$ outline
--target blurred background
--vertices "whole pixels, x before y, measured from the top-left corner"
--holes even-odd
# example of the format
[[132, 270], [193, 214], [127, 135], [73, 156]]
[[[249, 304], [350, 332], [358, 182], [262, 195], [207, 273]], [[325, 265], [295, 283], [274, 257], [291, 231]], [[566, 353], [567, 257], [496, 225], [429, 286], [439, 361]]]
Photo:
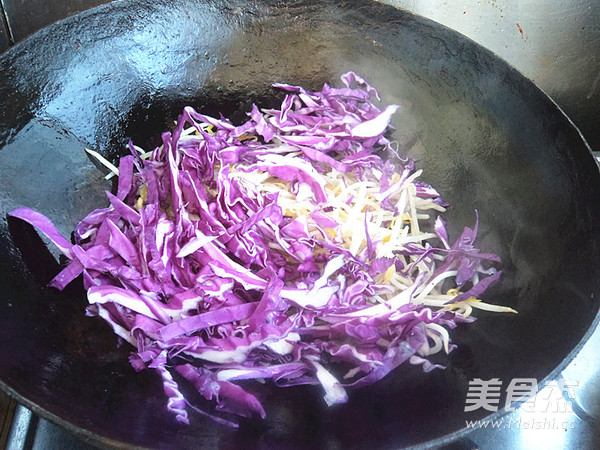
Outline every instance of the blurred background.
[[[600, 0], [461, 0], [387, 0], [382, 3], [388, 3], [426, 17], [454, 29], [486, 47], [511, 64], [545, 91], [565, 112], [579, 128], [593, 150], [600, 151]], [[0, 0], [0, 52], [4, 51], [45, 26], [69, 16], [108, 2], [103, 0]], [[50, 423], [17, 406], [14, 401], [0, 393], [0, 448], [18, 449], [27, 448], [51, 449], [88, 447]], [[535, 434], [513, 429], [500, 435], [492, 430], [473, 435], [471, 439], [456, 444], [454, 448], [598, 448], [597, 419], [580, 421], [583, 416], [579, 410], [577, 429], [553, 433]], [[570, 371], [576, 375], [581, 384], [578, 392], [583, 400], [581, 407], [595, 413], [598, 408], [596, 400], [600, 397], [599, 383], [590, 381], [595, 379], [598, 372], [597, 351], [600, 347], [600, 336], [597, 331], [579, 356], [565, 372], [568, 377]]]

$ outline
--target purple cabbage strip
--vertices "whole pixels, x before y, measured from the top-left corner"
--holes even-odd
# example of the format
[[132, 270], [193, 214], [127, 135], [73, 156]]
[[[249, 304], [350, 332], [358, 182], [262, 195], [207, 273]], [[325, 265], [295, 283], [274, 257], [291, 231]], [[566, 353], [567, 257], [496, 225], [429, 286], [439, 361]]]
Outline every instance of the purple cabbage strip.
[[[479, 218], [451, 246], [443, 219], [438, 217], [433, 228], [443, 246], [439, 248], [407, 244], [392, 257], [376, 257], [377, 243], [368, 232], [369, 209], [365, 207], [364, 224], [366, 250], [354, 255], [326, 232], [341, 225], [327, 214], [327, 193], [321, 176], [331, 170], [379, 182], [382, 209], [395, 210], [390, 200], [414, 171], [414, 161], [386, 160], [394, 152], [386, 135], [397, 104], [380, 110], [373, 102], [380, 99], [376, 89], [351, 71], [341, 76], [344, 88], [325, 86], [317, 93], [286, 84], [273, 85], [287, 93], [279, 109], [261, 111], [254, 105], [245, 124], [236, 126], [226, 119], [209, 117], [186, 106], [173, 133], [162, 133], [162, 144], [144, 161], [129, 142], [130, 155], [120, 158], [117, 194], [107, 193], [109, 207], [92, 211], [75, 227], [73, 244], [63, 237], [49, 219], [27, 207], [17, 208], [10, 215], [28, 222], [48, 237], [70, 261], [50, 283], [60, 290], [81, 274], [89, 297], [88, 315], [103, 318], [120, 338], [134, 347], [129, 360], [135, 371], [155, 369], [162, 379], [168, 408], [178, 422], [189, 423], [186, 406], [220, 423], [238, 426], [224, 416], [266, 417], [259, 399], [233, 382], [248, 379], [271, 379], [276, 386], [321, 385], [327, 404], [346, 402], [346, 389], [372, 384], [403, 364], [419, 365], [426, 372], [440, 367], [418, 353], [427, 343], [427, 324], [452, 328], [475, 319], [451, 311], [435, 312], [428, 307], [405, 304], [389, 309], [366, 300], [391, 288], [376, 283], [391, 267], [408, 278], [418, 263], [432, 264], [434, 253], [445, 258], [428, 279], [448, 271], [457, 271], [456, 284], [472, 286], [454, 298], [453, 303], [480, 296], [502, 273], [484, 264], [500, 261], [497, 255], [482, 253], [474, 247]], [[310, 216], [287, 217], [276, 194], [256, 192], [231, 169], [243, 174], [262, 173], [290, 182], [294, 192], [307, 187], [316, 202]], [[214, 405], [214, 410], [204, 411], [186, 401], [173, 377], [174, 371]], [[423, 182], [415, 182], [417, 197], [445, 205], [436, 190]], [[329, 370], [337, 366], [348, 369], [347, 378], [339, 382]], [[268, 157], [295, 154], [289, 165]], [[421, 274], [406, 297], [410, 300], [416, 286], [426, 284]], [[389, 178], [394, 171], [401, 175], [394, 184]], [[405, 256], [417, 257], [405, 268]], [[187, 127], [195, 127], [195, 133], [183, 133]]]

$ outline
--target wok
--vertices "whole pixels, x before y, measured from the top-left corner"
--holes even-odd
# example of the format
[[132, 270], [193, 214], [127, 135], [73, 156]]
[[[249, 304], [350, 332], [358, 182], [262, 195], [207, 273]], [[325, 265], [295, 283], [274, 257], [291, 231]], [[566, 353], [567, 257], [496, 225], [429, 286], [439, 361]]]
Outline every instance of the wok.
[[[466, 434], [465, 421], [489, 416], [486, 410], [464, 413], [468, 380], [498, 378], [507, 383], [513, 378], [553, 379], [573, 357], [596, 321], [600, 296], [600, 207], [600, 176], [587, 144], [572, 123], [543, 92], [502, 60], [461, 35], [432, 22], [386, 5], [364, 0], [310, 2], [161, 0], [153, 1], [126, 0], [108, 4], [53, 25], [0, 56], [0, 288], [0, 383], [2, 388], [35, 411], [100, 447], [133, 445], [166, 448], [233, 447], [390, 448], [417, 444], [442, 445]], [[417, 157], [425, 181], [432, 183], [452, 206], [447, 215], [452, 236], [474, 221], [476, 208], [480, 218], [479, 247], [501, 255], [504, 277], [486, 293], [486, 300], [518, 309], [518, 316], [480, 313], [477, 323], [459, 326], [451, 335], [458, 348], [442, 360], [448, 368], [424, 374], [416, 366], [397, 370], [376, 385], [351, 392], [349, 403], [327, 409], [316, 387], [283, 388], [254, 384], [247, 387], [263, 401], [268, 415], [265, 421], [243, 421], [237, 432], [193, 414], [191, 426], [179, 426], [166, 411], [160, 379], [149, 372], [135, 373], [127, 361], [129, 348], [116, 346], [116, 339], [104, 322], [84, 316], [86, 298], [80, 283], [60, 292], [45, 286], [59, 269], [54, 249], [49, 251], [32, 228], [6, 218], [6, 212], [24, 204], [49, 216], [66, 236], [89, 210], [106, 205], [104, 190], [112, 188], [82, 149], [90, 147], [115, 160], [129, 138], [150, 149], [186, 104], [213, 115], [220, 112], [240, 122], [252, 103], [274, 107], [282, 97], [269, 86], [277, 81], [318, 89], [348, 70], [355, 70], [377, 87], [384, 102], [403, 105], [393, 120], [400, 153]]]

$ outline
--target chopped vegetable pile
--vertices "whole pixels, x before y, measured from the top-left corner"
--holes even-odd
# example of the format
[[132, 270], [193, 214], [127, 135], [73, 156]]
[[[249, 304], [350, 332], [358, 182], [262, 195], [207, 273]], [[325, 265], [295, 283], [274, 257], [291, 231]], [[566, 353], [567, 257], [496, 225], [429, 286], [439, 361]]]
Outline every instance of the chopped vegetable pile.
[[[38, 227], [71, 262], [50, 283], [60, 290], [82, 274], [89, 303], [87, 314], [105, 319], [119, 337], [134, 347], [129, 360], [135, 370], [153, 369], [162, 377], [168, 408], [179, 422], [189, 423], [187, 406], [220, 422], [235, 426], [235, 416], [266, 416], [259, 400], [237, 384], [236, 380], [269, 379], [277, 386], [320, 385], [328, 405], [347, 402], [347, 390], [376, 382], [404, 363], [420, 365], [425, 372], [440, 366], [429, 361], [427, 356], [454, 348], [447, 331], [461, 322], [472, 322], [472, 308], [514, 313], [510, 308], [486, 304], [477, 299], [501, 273], [491, 266], [500, 258], [474, 248], [478, 219], [451, 244], [441, 214], [447, 206], [435, 189], [420, 180], [414, 161], [399, 159], [385, 135], [397, 105], [380, 110], [372, 102], [380, 99], [375, 89], [351, 71], [341, 77], [344, 88], [325, 86], [319, 93], [280, 83], [274, 86], [287, 92], [280, 109], [261, 111], [254, 105], [247, 122], [239, 126], [185, 108], [173, 132], [162, 134], [162, 145], [149, 153], [129, 143], [131, 154], [120, 159], [118, 169], [105, 161], [118, 180], [116, 195], [107, 192], [110, 206], [93, 211], [76, 226], [73, 245], [43, 215], [24, 207], [10, 213]], [[185, 400], [174, 377], [193, 385], [215, 408], [201, 410]]]

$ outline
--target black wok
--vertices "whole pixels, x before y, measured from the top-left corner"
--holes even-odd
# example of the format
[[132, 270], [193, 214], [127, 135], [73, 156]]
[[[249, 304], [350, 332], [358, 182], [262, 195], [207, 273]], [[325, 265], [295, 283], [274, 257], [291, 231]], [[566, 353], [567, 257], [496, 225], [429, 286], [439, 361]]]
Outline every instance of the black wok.
[[[0, 56], [0, 334], [0, 384], [4, 389], [37, 412], [100, 446], [131, 445], [166, 448], [232, 447], [287, 448], [391, 448], [423, 443], [441, 445], [465, 434], [465, 421], [486, 417], [486, 410], [464, 413], [468, 380], [498, 378], [507, 383], [514, 377], [550, 380], [571, 360], [596, 320], [600, 296], [600, 207], [600, 177], [588, 147], [573, 124], [545, 94], [503, 61], [464, 37], [425, 19], [372, 1], [259, 1], [127, 0], [105, 5], [47, 28]], [[185, 104], [211, 114], [221, 112], [240, 122], [252, 103], [272, 107], [282, 98], [269, 85], [280, 80], [318, 90], [324, 82], [333, 83], [347, 70], [354, 70], [378, 87], [384, 102], [404, 105], [394, 119], [399, 150], [417, 157], [425, 179], [435, 185], [452, 205], [448, 215], [454, 237], [480, 213], [480, 248], [501, 254], [504, 277], [486, 294], [486, 300], [517, 308], [519, 316], [480, 313], [477, 323], [461, 326], [451, 333], [459, 348], [443, 360], [448, 368], [423, 375], [417, 367], [396, 371], [376, 385], [352, 392], [348, 405], [326, 408], [316, 387], [278, 389], [266, 384], [247, 387], [263, 400], [268, 416], [265, 421], [244, 421], [237, 432], [193, 414], [191, 426], [179, 426], [166, 411], [160, 380], [150, 373], [135, 373], [127, 362], [128, 348], [119, 347], [107, 325], [84, 315], [85, 293], [77, 282], [62, 293], [44, 286], [60, 268], [32, 228], [6, 218], [6, 212], [18, 206], [30, 206], [49, 216], [66, 236], [88, 211], [106, 204], [103, 191], [111, 187], [82, 149], [93, 148], [110, 158], [117, 158], [129, 138], [150, 149]]]

